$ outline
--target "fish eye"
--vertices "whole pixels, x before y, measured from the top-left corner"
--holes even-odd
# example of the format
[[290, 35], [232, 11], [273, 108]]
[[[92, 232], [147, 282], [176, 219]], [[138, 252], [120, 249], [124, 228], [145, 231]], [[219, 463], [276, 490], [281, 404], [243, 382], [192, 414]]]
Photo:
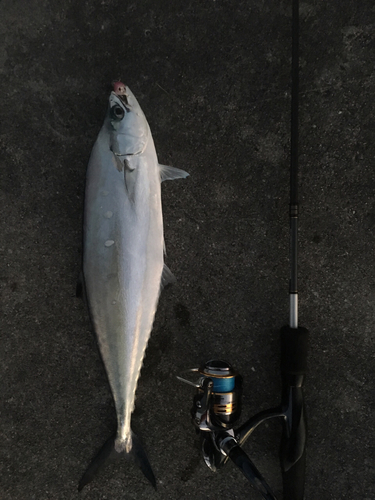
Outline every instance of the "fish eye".
[[118, 104], [111, 107], [110, 113], [111, 117], [111, 118], [115, 120], [120, 120], [124, 118], [125, 112], [123, 108], [119, 105]]

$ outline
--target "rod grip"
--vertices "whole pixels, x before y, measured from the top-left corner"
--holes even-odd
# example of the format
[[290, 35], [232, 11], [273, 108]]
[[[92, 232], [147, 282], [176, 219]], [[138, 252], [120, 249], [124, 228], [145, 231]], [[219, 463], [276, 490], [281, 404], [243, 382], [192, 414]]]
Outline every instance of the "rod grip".
[[287, 324], [280, 329], [281, 351], [281, 370], [283, 374], [298, 375], [305, 375], [307, 368], [307, 362], [308, 342], [309, 332], [305, 327], [292, 328]]
[[304, 451], [301, 457], [290, 469], [286, 471], [282, 471], [283, 487], [283, 500], [303, 500], [304, 498], [305, 475], [306, 457], [306, 452]]
[[282, 407], [285, 417], [281, 442], [280, 455], [283, 483], [284, 500], [303, 500], [304, 496], [306, 452], [305, 450], [307, 434], [306, 425], [306, 417], [304, 409], [303, 387], [307, 366], [308, 340], [309, 334], [307, 329], [300, 327], [294, 329], [289, 326], [285, 326], [280, 329], [281, 350], [282, 394]]

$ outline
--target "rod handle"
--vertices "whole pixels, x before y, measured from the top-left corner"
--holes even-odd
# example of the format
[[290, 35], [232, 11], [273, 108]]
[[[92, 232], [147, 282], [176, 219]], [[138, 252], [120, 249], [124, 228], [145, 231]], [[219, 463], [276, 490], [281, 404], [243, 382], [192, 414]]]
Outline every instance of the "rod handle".
[[302, 327], [294, 328], [285, 325], [280, 331], [281, 347], [282, 398], [281, 406], [284, 414], [283, 430], [280, 451], [280, 458], [283, 481], [284, 500], [304, 500], [304, 495], [306, 453], [305, 448], [307, 435], [303, 391], [304, 380], [307, 369], [308, 339], [309, 335], [308, 330]]
[[303, 375], [306, 373], [307, 367], [308, 339], [309, 333], [305, 327], [292, 328], [287, 324], [280, 329], [281, 351], [281, 370], [283, 374], [298, 375]]
[[303, 454], [297, 462], [291, 467], [287, 470], [282, 470], [283, 488], [283, 500], [303, 500], [304, 498], [305, 477], [306, 455], [306, 451], [304, 450]]

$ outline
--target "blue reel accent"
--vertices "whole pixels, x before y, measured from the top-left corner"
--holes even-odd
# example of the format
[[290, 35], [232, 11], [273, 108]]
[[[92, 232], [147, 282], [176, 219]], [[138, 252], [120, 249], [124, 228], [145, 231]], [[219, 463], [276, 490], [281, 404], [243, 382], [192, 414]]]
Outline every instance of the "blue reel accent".
[[211, 375], [210, 377], [213, 382], [213, 392], [218, 393], [225, 393], [233, 391], [235, 387], [235, 376], [226, 378], [219, 378]]
[[212, 379], [213, 383], [213, 393], [227, 393], [232, 392], [235, 388], [235, 381], [236, 373], [228, 362], [218, 359], [220, 360], [211, 360], [206, 363], [201, 367], [199, 371], [204, 377], [208, 377]]

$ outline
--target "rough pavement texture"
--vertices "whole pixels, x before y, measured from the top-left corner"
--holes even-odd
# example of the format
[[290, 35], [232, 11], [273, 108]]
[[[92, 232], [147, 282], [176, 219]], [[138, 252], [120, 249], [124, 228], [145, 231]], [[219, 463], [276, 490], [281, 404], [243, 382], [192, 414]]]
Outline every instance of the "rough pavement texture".
[[[0, 345], [1, 397], [0, 496], [1, 500], [116, 499], [260, 499], [231, 463], [216, 475], [203, 465], [189, 413], [194, 390], [177, 382], [174, 375], [216, 356], [233, 362], [245, 379], [243, 419], [280, 401], [278, 331], [288, 316], [288, 219], [291, 2], [273, 0], [174, 2], [100, 0], [82, 1], [2, 0], [0, 4], [1, 202], [1, 272], [2, 308]], [[306, 499], [375, 499], [374, 408], [374, 232], [375, 222], [374, 189], [375, 8], [372, 0], [318, 2], [311, 0], [301, 3], [301, 116], [300, 321], [312, 333], [305, 395], [309, 424]], [[162, 293], [137, 392], [134, 426], [146, 444], [159, 485], [156, 494], [135, 466], [124, 461], [109, 466], [79, 495], [76, 485], [92, 456], [114, 430], [115, 418], [110, 392], [84, 304], [74, 296], [80, 266], [82, 210], [85, 173], [90, 151], [104, 117], [111, 81], [120, 76], [137, 97], [149, 121], [161, 163], [186, 169], [191, 177], [162, 186], [168, 264], [179, 282]], [[245, 448], [281, 499], [281, 482], [278, 461], [279, 424], [259, 427]]]

